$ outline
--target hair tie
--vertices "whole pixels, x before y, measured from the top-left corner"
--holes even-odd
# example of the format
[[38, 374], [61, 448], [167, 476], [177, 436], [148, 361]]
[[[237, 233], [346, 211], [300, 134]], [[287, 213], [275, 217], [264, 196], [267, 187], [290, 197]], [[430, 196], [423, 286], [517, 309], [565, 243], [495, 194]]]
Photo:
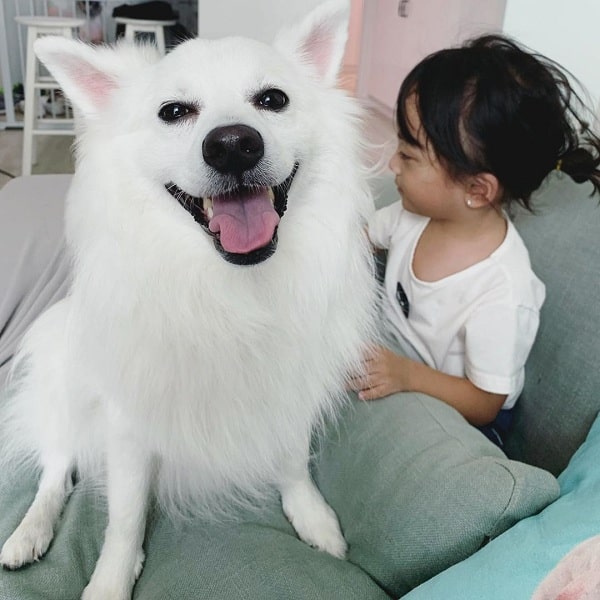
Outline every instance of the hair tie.
[[562, 163], [563, 162], [562, 159], [558, 159], [557, 164], [556, 162], [555, 170], [557, 171], [561, 171]]

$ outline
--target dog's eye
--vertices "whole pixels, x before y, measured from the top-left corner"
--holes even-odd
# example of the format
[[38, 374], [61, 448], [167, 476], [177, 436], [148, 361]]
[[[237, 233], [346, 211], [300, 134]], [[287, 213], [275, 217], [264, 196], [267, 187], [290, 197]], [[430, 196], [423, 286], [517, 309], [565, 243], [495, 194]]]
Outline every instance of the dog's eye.
[[255, 99], [255, 104], [260, 108], [275, 111], [281, 111], [289, 102], [287, 95], [282, 91], [278, 89], [270, 89], [260, 92]]
[[191, 106], [179, 103], [168, 103], [161, 107], [157, 116], [164, 122], [169, 123], [176, 121], [195, 111], [193, 107]]

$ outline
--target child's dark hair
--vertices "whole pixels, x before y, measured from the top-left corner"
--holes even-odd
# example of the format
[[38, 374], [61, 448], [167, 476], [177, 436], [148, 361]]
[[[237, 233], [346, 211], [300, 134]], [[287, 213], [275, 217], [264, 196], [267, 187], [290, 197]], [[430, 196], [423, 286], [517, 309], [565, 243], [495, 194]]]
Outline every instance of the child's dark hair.
[[420, 122], [428, 144], [454, 179], [483, 172], [495, 174], [504, 191], [503, 203], [514, 199], [530, 209], [530, 197], [550, 171], [557, 169], [569, 174], [576, 182], [591, 181], [596, 190], [600, 192], [600, 138], [591, 131], [575, 108], [583, 105], [568, 79], [567, 73], [551, 60], [527, 51], [508, 38], [497, 35], [486, 35], [470, 41], [461, 47], [439, 51], [427, 57], [412, 70], [402, 84], [398, 98], [396, 116], [399, 136], [411, 145], [420, 145], [407, 117], [407, 101], [414, 95]]

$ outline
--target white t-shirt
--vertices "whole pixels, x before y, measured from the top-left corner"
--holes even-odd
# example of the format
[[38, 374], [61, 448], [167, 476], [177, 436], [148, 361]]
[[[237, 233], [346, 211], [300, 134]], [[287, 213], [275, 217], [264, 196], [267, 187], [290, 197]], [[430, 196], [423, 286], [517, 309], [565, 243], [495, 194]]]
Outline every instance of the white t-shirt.
[[523, 388], [525, 363], [535, 338], [539, 323], [539, 312], [545, 297], [545, 286], [532, 271], [527, 249], [513, 224], [507, 218], [507, 232], [503, 243], [488, 258], [459, 272], [434, 282], [421, 281], [415, 276], [412, 267], [416, 245], [430, 218], [407, 212], [399, 201], [374, 213], [369, 222], [369, 237], [375, 246], [388, 249], [384, 288], [383, 308], [384, 317], [395, 330], [396, 335], [409, 345], [425, 364], [447, 374], [467, 378], [476, 386], [488, 392], [508, 395], [503, 408], [512, 408]]

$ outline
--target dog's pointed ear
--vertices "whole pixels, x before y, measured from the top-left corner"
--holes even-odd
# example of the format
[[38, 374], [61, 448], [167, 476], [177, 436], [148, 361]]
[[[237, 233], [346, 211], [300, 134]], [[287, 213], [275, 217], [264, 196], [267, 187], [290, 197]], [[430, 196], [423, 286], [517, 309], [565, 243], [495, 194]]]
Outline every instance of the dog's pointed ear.
[[298, 25], [281, 30], [275, 38], [274, 46], [285, 54], [292, 55], [295, 59], [312, 65], [320, 79], [328, 85], [335, 85], [342, 62], [348, 33], [350, 9], [349, 0], [329, 0], [312, 11]]
[[34, 51], [58, 82], [64, 92], [78, 109], [87, 117], [92, 117], [101, 110], [118, 84], [116, 74], [111, 71], [104, 56], [104, 61], [97, 50], [81, 42], [60, 37], [48, 36], [35, 40]]
[[65, 94], [80, 111], [84, 117], [94, 118], [109, 101], [111, 95], [119, 86], [122, 79], [133, 67], [134, 60], [148, 65], [148, 60], [144, 59], [144, 52], [132, 46], [119, 49], [107, 46], [95, 47], [82, 42], [57, 36], [46, 36], [34, 41], [34, 51], [60, 85]]

